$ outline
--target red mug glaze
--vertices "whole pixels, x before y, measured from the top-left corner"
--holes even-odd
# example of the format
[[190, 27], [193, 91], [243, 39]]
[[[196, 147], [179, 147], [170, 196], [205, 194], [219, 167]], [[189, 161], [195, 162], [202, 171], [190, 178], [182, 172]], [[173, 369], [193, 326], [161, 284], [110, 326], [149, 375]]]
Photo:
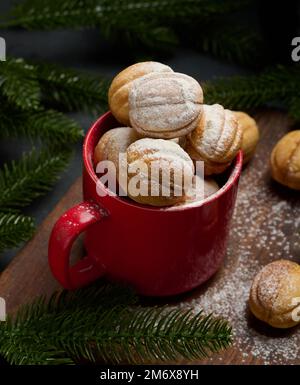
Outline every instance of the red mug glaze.
[[[165, 296], [178, 294], [191, 290], [206, 281], [218, 270], [225, 256], [227, 239], [236, 199], [239, 179], [242, 167], [242, 151], [238, 154], [226, 183], [216, 194], [192, 207], [154, 208], [138, 204], [132, 201], [111, 195], [99, 196], [96, 190], [97, 176], [94, 170], [93, 159], [94, 148], [105, 131], [120, 125], [109, 112], [99, 118], [87, 133], [83, 148], [83, 188], [84, 202], [72, 208], [59, 218], [54, 227], [49, 242], [49, 264], [55, 278], [67, 289], [74, 289], [87, 285], [103, 275], [114, 281], [124, 282], [134, 287], [139, 294], [151, 296]], [[74, 266], [70, 266], [70, 253], [73, 242], [81, 232], [85, 232], [85, 241], [86, 257], [79, 261]], [[108, 190], [102, 184], [101, 189]]]

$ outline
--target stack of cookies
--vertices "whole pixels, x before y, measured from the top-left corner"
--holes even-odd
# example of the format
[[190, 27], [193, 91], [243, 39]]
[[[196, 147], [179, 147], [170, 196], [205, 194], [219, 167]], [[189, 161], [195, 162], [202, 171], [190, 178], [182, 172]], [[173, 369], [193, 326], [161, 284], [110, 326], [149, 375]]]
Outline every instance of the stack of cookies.
[[[203, 105], [203, 92], [199, 83], [190, 76], [175, 72], [169, 67], [163, 64], [155, 62], [145, 62], [133, 65], [127, 68], [115, 77], [109, 89], [109, 106], [113, 115], [123, 126], [110, 130], [103, 135], [95, 149], [94, 158], [95, 164], [103, 160], [109, 160], [115, 164], [117, 171], [120, 170], [119, 154], [125, 154], [127, 160], [125, 181], [119, 177], [119, 186], [127, 189], [132, 180], [139, 174], [139, 188], [145, 187], [146, 194], [132, 194], [128, 188], [128, 196], [136, 202], [156, 206], [187, 205], [204, 198], [218, 191], [218, 186], [211, 176], [224, 172], [230, 165], [242, 146], [242, 128], [239, 124], [237, 114], [224, 108], [220, 105]], [[161, 172], [155, 173], [152, 168], [154, 161], [161, 170], [169, 168], [179, 172], [183, 177], [180, 182], [175, 176], [172, 172], [170, 189], [167, 194], [162, 193], [164, 189]], [[195, 175], [195, 164], [198, 160], [204, 163], [204, 171], [205, 179]], [[199, 197], [195, 188], [198, 182], [204, 190], [204, 196]], [[156, 194], [149, 193], [151, 188], [158, 189]], [[175, 194], [180, 186], [182, 194]], [[145, 173], [145, 164], [149, 171]]]

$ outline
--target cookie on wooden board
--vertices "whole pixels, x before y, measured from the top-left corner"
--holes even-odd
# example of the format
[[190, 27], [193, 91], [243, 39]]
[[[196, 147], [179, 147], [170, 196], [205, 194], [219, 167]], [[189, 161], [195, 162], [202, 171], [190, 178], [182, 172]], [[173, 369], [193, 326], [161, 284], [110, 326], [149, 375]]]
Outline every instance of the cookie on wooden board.
[[286, 260], [278, 260], [267, 265], [259, 272], [255, 278], [251, 288], [249, 302], [250, 309], [257, 318], [276, 328], [287, 328], [292, 327], [300, 323], [300, 267], [297, 263]]
[[277, 143], [272, 152], [271, 157], [271, 167], [272, 177], [279, 183], [288, 187], [296, 190], [300, 190], [300, 130], [292, 131], [286, 135]]

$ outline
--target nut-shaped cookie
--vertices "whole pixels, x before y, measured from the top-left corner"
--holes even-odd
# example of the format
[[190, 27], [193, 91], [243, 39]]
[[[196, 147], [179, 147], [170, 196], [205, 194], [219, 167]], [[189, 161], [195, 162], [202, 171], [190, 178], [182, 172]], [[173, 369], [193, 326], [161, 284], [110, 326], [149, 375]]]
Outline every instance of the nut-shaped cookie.
[[215, 175], [223, 173], [231, 164], [231, 162], [224, 163], [220, 163], [212, 162], [206, 159], [204, 160], [202, 156], [197, 152], [189, 139], [186, 139], [186, 144], [184, 148], [185, 150], [190, 156], [194, 162], [200, 161], [204, 162], [204, 175], [207, 176]]
[[114, 163], [117, 170], [119, 169], [119, 154], [121, 153], [126, 154], [127, 149], [132, 143], [138, 139], [137, 133], [133, 128], [129, 127], [119, 127], [110, 130], [105, 133], [100, 139], [94, 151], [94, 161], [95, 167], [100, 161], [107, 160], [111, 161]]
[[155, 72], [173, 72], [171, 68], [166, 65], [156, 62], [148, 61], [150, 62], [145, 62], [137, 63], [133, 65], [128, 67], [118, 74], [113, 80], [109, 89], [108, 95], [109, 105], [111, 111], [115, 118], [121, 123], [125, 125], [130, 125], [129, 117], [128, 102], [128, 94], [131, 87], [133, 81], [138, 78], [150, 73]]
[[149, 74], [137, 79], [133, 82], [129, 92], [129, 115], [131, 125], [143, 136], [153, 138], [160, 138], [167, 139], [179, 137], [187, 134], [195, 128], [201, 115], [203, 98], [202, 88], [196, 80], [187, 75], [173, 72], [162, 72]]
[[277, 143], [272, 152], [271, 157], [271, 165], [272, 177], [278, 182], [288, 187], [296, 190], [300, 190], [300, 130], [296, 130], [291, 132], [286, 135]]
[[300, 267], [297, 263], [286, 260], [278, 260], [267, 265], [257, 274], [253, 282], [250, 293], [249, 306], [253, 314], [259, 319], [276, 328], [287, 328], [292, 327], [300, 323]]
[[[189, 156], [179, 145], [172, 141], [159, 139], [152, 139], [146, 138], [138, 140], [128, 147], [127, 151], [128, 173], [128, 196], [135, 201], [144, 204], [155, 206], [169, 206], [185, 200], [186, 192], [189, 191], [192, 185], [194, 173], [194, 166], [192, 161]], [[131, 189], [138, 185], [138, 194]]]
[[[185, 201], [178, 204], [175, 206], [187, 207], [196, 203], [198, 203], [212, 195], [216, 193], [219, 189], [219, 187], [217, 183], [214, 179], [210, 178], [203, 179], [197, 175], [194, 175], [193, 179], [193, 183], [189, 191], [187, 192], [186, 196]], [[198, 182], [198, 187], [197, 185]]]
[[[218, 173], [229, 165], [235, 157], [240, 149], [242, 144], [242, 132], [234, 115], [231, 111], [224, 109], [221, 105], [215, 104], [213, 105], [203, 105], [203, 111], [199, 122], [196, 128], [189, 135], [190, 144], [194, 151], [188, 151], [194, 160], [203, 160], [207, 166], [206, 174]], [[221, 164], [220, 168], [213, 166]]]
[[248, 163], [253, 156], [255, 152], [259, 139], [259, 130], [255, 120], [247, 114], [243, 112], [239, 111], [233, 111], [242, 132], [242, 145], [241, 147], [243, 151], [243, 164]]
[[182, 136], [180, 137], [171, 139], [169, 140], [173, 141], [178, 144], [184, 149], [185, 149], [186, 143], [186, 136]]

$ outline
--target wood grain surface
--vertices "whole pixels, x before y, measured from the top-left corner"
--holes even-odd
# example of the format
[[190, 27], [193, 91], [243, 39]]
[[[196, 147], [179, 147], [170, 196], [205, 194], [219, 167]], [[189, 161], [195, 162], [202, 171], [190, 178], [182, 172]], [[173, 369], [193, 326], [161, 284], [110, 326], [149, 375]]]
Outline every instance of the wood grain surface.
[[[160, 301], [147, 299], [147, 303], [169, 303], [175, 305], [201, 307], [231, 320], [235, 333], [235, 341], [231, 348], [206, 360], [196, 363], [207, 364], [300, 364], [300, 357], [297, 349], [300, 349], [300, 329], [296, 327], [288, 331], [275, 330], [255, 320], [248, 311], [247, 298], [249, 287], [254, 276], [260, 267], [271, 261], [281, 258], [287, 258], [300, 262], [300, 204], [299, 193], [287, 189], [271, 181], [269, 167], [269, 156], [277, 140], [292, 128], [288, 118], [281, 111], [265, 110], [255, 114], [261, 133], [261, 138], [255, 157], [245, 169], [242, 175], [226, 260], [221, 270], [206, 284], [190, 293], [174, 298]], [[27, 244], [0, 276], [0, 296], [6, 299], [8, 312], [13, 313], [23, 304], [42, 294], [50, 294], [59, 287], [51, 275], [47, 261], [47, 251], [49, 235], [55, 222], [62, 213], [82, 200], [81, 177], [73, 185], [41, 225], [33, 239]], [[82, 246], [77, 243], [74, 252], [82, 255]]]

